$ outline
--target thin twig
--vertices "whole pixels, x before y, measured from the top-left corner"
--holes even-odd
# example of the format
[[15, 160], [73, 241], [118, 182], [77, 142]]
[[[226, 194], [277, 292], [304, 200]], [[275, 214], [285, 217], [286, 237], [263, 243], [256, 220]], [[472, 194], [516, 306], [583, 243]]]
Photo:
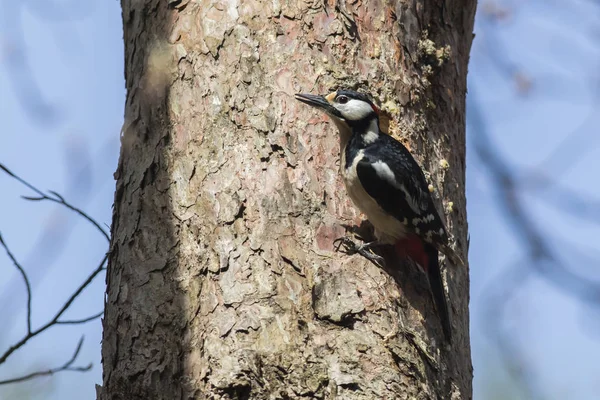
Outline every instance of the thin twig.
[[[103, 269], [104, 265], [109, 257], [107, 252], [99, 264], [88, 277], [69, 298], [66, 302], [50, 321], [36, 330], [28, 333], [21, 340], [10, 347], [0, 358], [0, 364], [4, 363], [10, 355], [23, 346], [31, 339], [53, 326], [59, 324], [58, 320], [81, 293]], [[87, 322], [93, 319], [87, 318], [82, 322]]]
[[0, 244], [5, 250], [8, 256], [18, 270], [22, 277], [26, 287], [27, 293], [27, 333], [30, 334], [31, 332], [31, 314], [32, 294], [30, 282], [28, 277], [24, 269], [10, 250], [4, 240], [0, 232]]
[[37, 377], [46, 376], [52, 375], [58, 372], [67, 371], [84, 372], [89, 371], [92, 367], [92, 362], [86, 366], [79, 366], [73, 367], [72, 365], [76, 360], [82, 347], [84, 341], [84, 337], [82, 336], [78, 343], [74, 353], [71, 358], [64, 365], [44, 371], [39, 371], [15, 378], [4, 380], [0, 380], [0, 385], [23, 382]]
[[106, 239], [110, 243], [110, 238], [109, 234], [101, 225], [85, 212], [69, 203], [59, 194], [53, 191], [49, 191], [51, 197], [31, 184], [12, 172], [4, 165], [0, 162], [0, 169], [13, 178], [36, 193], [40, 197], [22, 196], [23, 199], [33, 201], [47, 200], [61, 205], [73, 211], [85, 219], [98, 229]]
[[[0, 364], [4, 363], [15, 351], [22, 347], [30, 340], [55, 325], [64, 324], [78, 324], [85, 323], [100, 317], [101, 313], [94, 315], [90, 317], [78, 320], [59, 321], [60, 318], [83, 291], [103, 269], [108, 257], [108, 253], [104, 255], [100, 263], [70, 297], [52, 319], [44, 325], [33, 331], [31, 327], [31, 303], [32, 299], [29, 279], [25, 271], [16, 259], [0, 235], [0, 243], [21, 274], [27, 286], [28, 300], [27, 334], [20, 340], [8, 348], [0, 358]], [[92, 224], [109, 240], [109, 235], [97, 222], [84, 212], [68, 203], [61, 195], [54, 191], [48, 191], [51, 196], [48, 195], [18, 176], [0, 162], [0, 169], [10, 176], [36, 193], [40, 197], [23, 196], [26, 200], [35, 201], [48, 200], [60, 204], [73, 211], [87, 220]]]
[[[19, 341], [8, 348], [0, 357], [0, 364], [4, 363], [15, 351], [21, 348], [30, 340], [55, 325], [65, 325], [82, 324], [99, 318], [104, 312], [98, 313], [86, 318], [69, 320], [59, 320], [84, 290], [88, 287], [97, 275], [105, 269], [105, 265], [108, 259], [108, 253], [104, 255], [101, 261], [84, 282], [77, 288], [60, 309], [56, 313], [52, 319], [36, 330], [32, 330], [31, 316], [32, 310], [32, 294], [30, 281], [25, 271], [11, 251], [0, 234], [0, 244], [22, 276], [27, 289], [27, 333]], [[39, 196], [23, 196], [24, 200], [37, 201], [47, 200], [61, 205], [73, 211], [96, 227], [106, 239], [110, 239], [108, 233], [92, 218], [86, 213], [67, 202], [62, 195], [54, 191], [49, 190], [48, 195], [15, 174], [0, 162], [0, 169], [36, 193]], [[44, 371], [35, 372], [21, 377], [0, 381], [0, 385], [5, 384], [21, 382], [41, 376], [51, 375], [61, 371], [78, 371], [82, 372], [90, 370], [93, 364], [83, 367], [71, 367], [80, 352], [83, 341], [82, 337], [73, 356], [67, 363], [60, 367]]]
[[56, 325], [61, 324], [65, 325], [70, 324], [82, 324], [91, 321], [100, 317], [103, 315], [104, 311], [102, 311], [89, 317], [77, 320], [72, 320], [56, 321]]

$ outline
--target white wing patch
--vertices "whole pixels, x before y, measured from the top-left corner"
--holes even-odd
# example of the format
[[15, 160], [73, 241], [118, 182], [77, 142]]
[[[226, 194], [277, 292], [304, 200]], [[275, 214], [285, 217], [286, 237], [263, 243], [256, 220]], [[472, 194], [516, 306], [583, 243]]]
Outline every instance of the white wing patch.
[[397, 181], [394, 173], [386, 163], [382, 161], [376, 161], [372, 165], [376, 172], [379, 177], [385, 180], [394, 187], [402, 191], [404, 194], [407, 202], [415, 214], [420, 215], [422, 211], [421, 206], [420, 200], [415, 198], [406, 190], [405, 186]]
[[343, 104], [335, 104], [335, 106], [341, 113], [345, 119], [350, 120], [356, 121], [360, 120], [373, 113], [373, 109], [371, 105], [367, 102], [355, 99], [350, 99], [347, 103]]
[[402, 185], [399, 184], [396, 180], [394, 172], [390, 168], [385, 162], [380, 160], [373, 163], [372, 166], [376, 172], [379, 177], [385, 180], [397, 189], [401, 189]]

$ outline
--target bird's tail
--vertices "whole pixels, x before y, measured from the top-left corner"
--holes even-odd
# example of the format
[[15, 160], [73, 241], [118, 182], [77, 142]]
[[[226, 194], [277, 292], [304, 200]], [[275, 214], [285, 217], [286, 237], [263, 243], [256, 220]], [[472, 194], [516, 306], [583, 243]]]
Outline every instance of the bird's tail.
[[439, 247], [439, 251], [443, 253], [454, 267], [463, 267], [465, 264], [461, 257], [452, 249], [447, 245], [440, 245]]
[[427, 275], [435, 307], [438, 313], [444, 334], [448, 342], [451, 343], [451, 326], [449, 310], [442, 278], [438, 256], [438, 249], [433, 245], [425, 242], [415, 235], [411, 235], [396, 242], [395, 247], [397, 255], [401, 257], [409, 257], [415, 262], [420, 265]]
[[424, 242], [424, 250], [427, 255], [428, 266], [425, 268], [427, 272], [435, 306], [439, 315], [443, 331], [447, 341], [450, 343], [452, 332], [449, 309], [440, 268], [438, 256], [438, 250], [432, 245]]

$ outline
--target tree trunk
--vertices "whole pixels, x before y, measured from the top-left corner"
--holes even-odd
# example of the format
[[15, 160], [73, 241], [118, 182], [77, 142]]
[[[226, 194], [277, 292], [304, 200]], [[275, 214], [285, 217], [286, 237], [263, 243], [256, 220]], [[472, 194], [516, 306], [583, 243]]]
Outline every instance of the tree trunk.
[[348, 200], [339, 175], [339, 147], [336, 128], [318, 113], [294, 100], [294, 92], [325, 93], [340, 86], [364, 89], [391, 115], [389, 131], [406, 143], [427, 171], [442, 215], [456, 241], [456, 250], [466, 260], [467, 234], [465, 203], [465, 103], [467, 66], [476, 0], [423, 0], [346, 2], [170, 0], [122, 0], [123, 10], [127, 98], [115, 198], [102, 353], [104, 370], [103, 387], [98, 388], [98, 399], [264, 399], [291, 398], [388, 399], [470, 399], [472, 378], [468, 323], [468, 269], [446, 268], [454, 341], [447, 347], [423, 274], [412, 264], [396, 266], [393, 276], [362, 258], [334, 252], [332, 241], [345, 233], [344, 225], [360, 224], [360, 214]]

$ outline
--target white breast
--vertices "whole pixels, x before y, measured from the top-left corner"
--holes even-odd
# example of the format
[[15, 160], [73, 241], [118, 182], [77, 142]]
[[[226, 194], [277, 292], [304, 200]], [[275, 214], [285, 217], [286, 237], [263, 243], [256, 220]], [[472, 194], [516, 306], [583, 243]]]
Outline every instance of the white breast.
[[375, 233], [378, 239], [386, 243], [393, 243], [398, 239], [407, 235], [406, 227], [400, 221], [386, 213], [377, 203], [372, 197], [370, 197], [363, 187], [357, 175], [356, 168], [357, 163], [363, 158], [363, 151], [361, 150], [348, 168], [345, 168], [345, 151], [342, 151], [341, 168], [341, 173], [349, 196], [357, 207], [364, 213], [375, 228]]

